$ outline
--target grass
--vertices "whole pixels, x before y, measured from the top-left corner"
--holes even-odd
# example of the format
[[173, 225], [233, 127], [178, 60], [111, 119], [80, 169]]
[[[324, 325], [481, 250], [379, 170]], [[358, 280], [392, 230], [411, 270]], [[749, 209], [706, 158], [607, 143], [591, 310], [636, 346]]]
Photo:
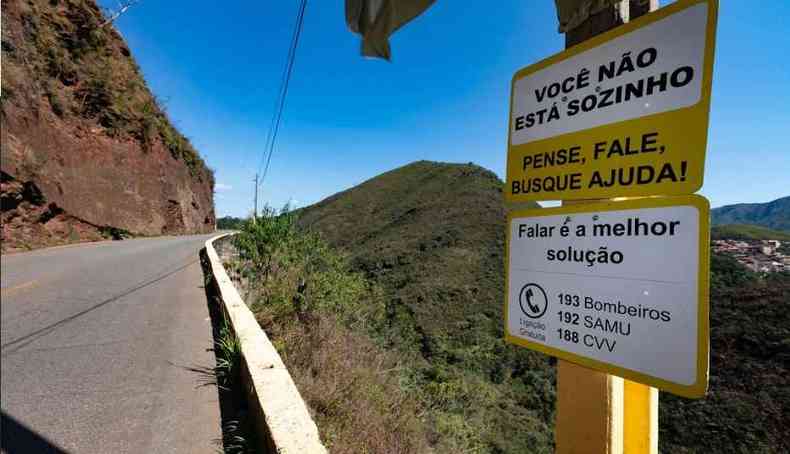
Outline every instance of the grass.
[[248, 439], [248, 430], [241, 421], [231, 420], [223, 425], [223, 431], [222, 448], [217, 451], [224, 454], [251, 454], [255, 452]]
[[214, 350], [217, 361], [217, 365], [215, 368], [215, 375], [217, 378], [217, 383], [219, 387], [226, 390], [233, 389], [240, 384], [241, 356], [241, 346], [239, 341], [228, 325], [227, 321], [224, 320], [220, 328], [218, 339], [215, 340]]
[[222, 318], [215, 340], [214, 349], [216, 360], [216, 365], [213, 372], [219, 392], [226, 401], [234, 402], [233, 407], [238, 409], [237, 419], [232, 419], [223, 423], [222, 438], [221, 445], [223, 454], [250, 454], [255, 452], [254, 439], [252, 435], [251, 422], [246, 412], [238, 410], [245, 407], [238, 402], [244, 399], [244, 392], [241, 377], [242, 360], [241, 345], [225, 318]]
[[217, 386], [222, 424], [222, 438], [214, 440], [217, 447], [217, 452], [229, 454], [252, 454], [256, 451], [257, 439], [253, 426], [252, 416], [249, 411], [242, 379], [242, 359], [241, 344], [232, 329], [222, 309], [222, 304], [206, 250], [200, 251], [200, 259], [203, 270], [203, 284], [209, 304], [209, 310], [212, 321], [214, 342], [215, 366], [210, 368], [201, 366], [186, 368], [200, 375], [200, 386]]
[[286, 363], [303, 397], [312, 409], [323, 440], [333, 453], [357, 453], [361, 452], [392, 453], [426, 452], [429, 448], [423, 425], [419, 418], [420, 410], [417, 401], [400, 387], [400, 365], [395, 357], [384, 352], [368, 337], [351, 331], [335, 318], [325, 314], [314, 315], [309, 322], [296, 322], [290, 325], [269, 326], [270, 330], [275, 332]]
[[[214, 374], [219, 391], [232, 399], [238, 400], [243, 397], [241, 375], [242, 359], [240, 342], [229, 326], [227, 320], [223, 319], [215, 342], [214, 349], [217, 363], [214, 369]], [[250, 420], [245, 413], [243, 418], [229, 420], [223, 424], [221, 450], [224, 454], [250, 454], [255, 452], [254, 439], [251, 434]]]

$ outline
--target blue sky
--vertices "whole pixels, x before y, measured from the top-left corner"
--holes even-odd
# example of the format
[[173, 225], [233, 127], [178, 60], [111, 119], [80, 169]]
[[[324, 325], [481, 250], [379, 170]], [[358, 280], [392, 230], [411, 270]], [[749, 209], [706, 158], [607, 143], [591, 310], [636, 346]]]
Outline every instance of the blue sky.
[[[342, 0], [309, 1], [281, 129], [268, 177], [261, 188], [260, 201], [279, 207], [291, 199], [298, 206], [313, 203], [390, 169], [420, 159], [455, 162], [475, 162], [504, 177], [506, 152], [509, 81], [516, 70], [562, 50], [564, 39], [558, 32], [553, 1], [502, 0], [495, 2], [437, 2], [429, 11], [392, 37], [393, 63], [359, 57], [359, 39], [346, 29]], [[261, 159], [298, 4], [297, 0], [272, 2], [161, 1], [143, 0], [119, 19], [116, 25], [129, 44], [153, 92], [164, 101], [171, 119], [199, 150], [216, 174], [218, 184], [215, 201], [218, 215], [246, 215], [252, 207], [253, 178]], [[702, 192], [714, 206], [742, 202], [765, 202], [790, 194], [790, 152], [786, 141], [790, 124], [790, 70], [786, 61], [787, 46], [786, 25], [790, 20], [790, 7], [785, 3], [721, 0], [705, 183]]]

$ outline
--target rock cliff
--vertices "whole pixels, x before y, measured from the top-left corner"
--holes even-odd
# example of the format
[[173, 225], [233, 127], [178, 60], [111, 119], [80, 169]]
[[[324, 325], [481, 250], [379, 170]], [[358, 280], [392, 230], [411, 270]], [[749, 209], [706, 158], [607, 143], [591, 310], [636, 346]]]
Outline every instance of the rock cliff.
[[118, 236], [126, 232], [147, 235], [209, 232], [214, 230], [213, 175], [188, 140], [173, 127], [158, 100], [150, 93], [124, 41], [92, 0], [4, 0], [2, 11], [2, 88], [0, 110], [1, 158], [2, 250], [15, 250]]

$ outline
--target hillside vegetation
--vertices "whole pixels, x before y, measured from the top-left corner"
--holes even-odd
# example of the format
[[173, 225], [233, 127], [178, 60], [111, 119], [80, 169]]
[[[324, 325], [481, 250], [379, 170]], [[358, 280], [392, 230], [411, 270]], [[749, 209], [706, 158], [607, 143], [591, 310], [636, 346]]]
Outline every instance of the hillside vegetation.
[[755, 225], [737, 224], [730, 224], [726, 225], [716, 225], [711, 228], [711, 239], [760, 240], [771, 240], [790, 241], [790, 232], [786, 231], [779, 231]]
[[684, 399], [665, 393], [660, 393], [660, 450], [665, 453], [790, 453], [790, 273], [776, 273], [760, 276], [750, 271], [728, 255], [713, 254], [711, 260], [711, 310], [710, 314], [711, 354], [709, 390], [705, 398], [697, 400]]
[[[504, 278], [504, 211], [502, 207], [501, 181], [491, 172], [474, 165], [445, 164], [422, 161], [391, 171], [298, 212], [300, 224], [305, 231], [319, 232], [330, 244], [349, 254], [352, 268], [363, 273], [369, 282], [382, 288], [385, 311], [384, 347], [407, 365], [401, 385], [420, 399], [432, 444], [439, 452], [552, 452], [555, 396], [555, 361], [542, 354], [504, 344], [502, 314]], [[790, 375], [787, 370], [790, 333], [790, 275], [774, 274], [763, 278], [750, 272], [729, 257], [714, 255], [712, 262], [711, 337], [711, 377], [708, 397], [700, 400], [688, 400], [661, 393], [660, 418], [660, 450], [666, 453], [787, 452], [790, 448]]]
[[[493, 173], [474, 165], [421, 162], [396, 169], [295, 213], [267, 214], [253, 223], [248, 221], [235, 241], [240, 257], [227, 264], [261, 325], [272, 338], [315, 417], [323, 440], [334, 453], [374, 452], [379, 453], [548, 453], [554, 450], [555, 388], [555, 359], [503, 343], [504, 229], [501, 183]], [[660, 394], [660, 451], [664, 453], [777, 453], [790, 451], [790, 274], [753, 274], [728, 255], [712, 255], [710, 387], [706, 397], [698, 401]]]
[[225, 263], [257, 319], [277, 347], [301, 394], [312, 410], [323, 442], [334, 454], [381, 453], [405, 454], [430, 451], [425, 429], [419, 418], [419, 403], [399, 382], [401, 365], [396, 355], [387, 352], [372, 340], [381, 338], [384, 314], [380, 289], [350, 268], [346, 257], [335, 251], [316, 235], [297, 231], [294, 214], [286, 212], [276, 215], [272, 210], [264, 210], [262, 217], [244, 223], [232, 242], [238, 252], [238, 258]]
[[712, 223], [715, 225], [732, 224], [748, 224], [761, 226], [776, 230], [780, 230], [790, 232], [790, 196], [765, 203], [748, 203], [729, 205], [713, 209], [711, 213], [712, 217]]
[[[148, 89], [137, 65], [123, 39], [92, 0], [36, 1], [12, 1], [21, 18], [22, 29], [3, 32], [3, 53], [4, 61], [2, 95], [3, 104], [18, 101], [23, 102], [42, 97], [56, 117], [65, 118], [74, 117], [94, 121], [102, 127], [102, 132], [111, 137], [128, 137], [137, 140], [144, 149], [149, 149], [155, 141], [163, 144], [173, 156], [184, 161], [196, 175], [206, 172], [207, 168], [201, 157], [188, 140], [171, 124], [161, 103]], [[3, 15], [3, 26], [9, 23]], [[22, 36], [12, 36], [21, 32]]]
[[398, 355], [407, 366], [401, 384], [420, 398], [432, 443], [442, 452], [553, 452], [554, 390], [554, 361], [547, 356], [507, 344], [503, 341], [504, 235], [505, 212], [502, 205], [502, 182], [491, 172], [473, 164], [444, 164], [420, 161], [386, 173], [300, 211], [299, 224], [304, 230], [318, 232], [332, 245], [349, 254], [352, 267], [382, 289], [385, 309], [384, 347]]

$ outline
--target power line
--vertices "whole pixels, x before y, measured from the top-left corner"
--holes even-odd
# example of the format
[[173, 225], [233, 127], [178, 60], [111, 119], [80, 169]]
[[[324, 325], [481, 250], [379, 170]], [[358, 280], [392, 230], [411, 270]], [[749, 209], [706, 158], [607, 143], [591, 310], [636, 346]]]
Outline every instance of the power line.
[[275, 107], [270, 125], [266, 143], [258, 168], [259, 175], [263, 165], [265, 156], [265, 167], [258, 184], [262, 185], [267, 175], [273, 153], [276, 140], [288, 91], [289, 84], [293, 69], [296, 51], [301, 32], [307, 0], [302, 0], [300, 4], [286, 62]]
[[297, 11], [296, 19], [294, 23], [294, 30], [290, 41], [285, 63], [281, 77], [280, 83], [272, 108], [272, 114], [268, 131], [265, 144], [261, 154], [260, 162], [256, 171], [260, 173], [272, 139], [272, 134], [274, 130], [274, 126], [278, 115], [278, 109], [286, 81], [288, 66], [291, 59], [297, 29], [299, 26], [299, 15], [301, 11], [301, 4]]
[[271, 137], [266, 165], [260, 183], [262, 184], [266, 177], [274, 149], [288, 91], [290, 78], [292, 74], [298, 42], [300, 37], [307, 0], [302, 0], [299, 11], [289, 54], [280, 99], [279, 105], [276, 111], [276, 119]]

